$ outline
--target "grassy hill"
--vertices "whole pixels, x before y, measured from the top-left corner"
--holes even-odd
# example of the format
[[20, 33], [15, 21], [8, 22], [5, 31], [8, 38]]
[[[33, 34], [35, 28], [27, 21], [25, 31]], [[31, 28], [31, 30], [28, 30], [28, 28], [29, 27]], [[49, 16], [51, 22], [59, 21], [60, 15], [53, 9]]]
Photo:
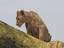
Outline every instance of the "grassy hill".
[[0, 22], [0, 48], [64, 48], [64, 43], [59, 41], [55, 41], [47, 43], [43, 41], [41, 41], [23, 32], [5, 23], [1, 21]]

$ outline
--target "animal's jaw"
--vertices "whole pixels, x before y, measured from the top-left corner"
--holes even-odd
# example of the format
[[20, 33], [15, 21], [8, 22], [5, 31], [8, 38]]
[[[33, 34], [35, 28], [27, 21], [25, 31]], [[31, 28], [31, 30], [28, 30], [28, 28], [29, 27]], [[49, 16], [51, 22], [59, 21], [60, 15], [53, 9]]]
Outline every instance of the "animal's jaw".
[[21, 27], [21, 25], [17, 24], [16, 25], [16, 26]]

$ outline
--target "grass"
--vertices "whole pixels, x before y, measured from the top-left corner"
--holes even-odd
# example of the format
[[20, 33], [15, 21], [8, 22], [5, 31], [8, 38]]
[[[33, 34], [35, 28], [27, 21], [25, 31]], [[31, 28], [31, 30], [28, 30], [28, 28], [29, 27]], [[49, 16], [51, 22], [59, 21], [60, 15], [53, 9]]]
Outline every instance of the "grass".
[[10, 26], [7, 24], [1, 21], [0, 22], [0, 48], [8, 48], [6, 47], [10, 48], [8, 47], [13, 48], [52, 48], [52, 47], [56, 48], [60, 48], [64, 47], [64, 43], [59, 41], [53, 42], [55, 41], [47, 43], [43, 41], [41, 41], [23, 32], [11, 26]]

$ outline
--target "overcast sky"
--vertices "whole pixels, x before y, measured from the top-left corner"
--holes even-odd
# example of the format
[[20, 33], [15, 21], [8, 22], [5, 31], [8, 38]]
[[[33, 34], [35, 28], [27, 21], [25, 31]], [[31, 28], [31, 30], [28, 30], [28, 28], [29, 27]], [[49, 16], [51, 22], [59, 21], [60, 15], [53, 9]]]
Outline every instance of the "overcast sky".
[[[42, 16], [42, 18], [47, 26], [51, 35], [52, 35], [52, 40], [55, 40], [64, 41], [64, 37], [63, 39], [64, 33], [64, 21], [63, 23], [64, 17], [64, 0], [0, 0], [0, 20], [4, 20], [2, 21], [6, 22], [12, 26], [16, 27], [16, 18], [15, 20], [16, 16], [16, 11], [19, 9], [31, 10], [29, 9], [36, 10], [39, 14], [41, 18]], [[20, 28], [21, 30], [26, 32], [26, 28], [24, 26]]]

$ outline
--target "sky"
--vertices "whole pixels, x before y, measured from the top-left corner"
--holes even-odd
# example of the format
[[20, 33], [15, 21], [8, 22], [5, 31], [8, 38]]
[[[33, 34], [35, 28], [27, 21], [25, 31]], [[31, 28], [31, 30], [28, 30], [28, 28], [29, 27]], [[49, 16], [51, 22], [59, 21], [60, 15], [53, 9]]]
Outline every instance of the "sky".
[[64, 37], [63, 39], [64, 33], [64, 21], [63, 23], [64, 17], [64, 0], [0, 0], [0, 20], [1, 20], [16, 28], [17, 28], [25, 32], [26, 32], [25, 24], [22, 24], [24, 25], [20, 28], [16, 26], [16, 11], [21, 9], [28, 10], [33, 10], [37, 12], [40, 16], [48, 28], [49, 31], [52, 37], [52, 41], [55, 40], [64, 41]]

